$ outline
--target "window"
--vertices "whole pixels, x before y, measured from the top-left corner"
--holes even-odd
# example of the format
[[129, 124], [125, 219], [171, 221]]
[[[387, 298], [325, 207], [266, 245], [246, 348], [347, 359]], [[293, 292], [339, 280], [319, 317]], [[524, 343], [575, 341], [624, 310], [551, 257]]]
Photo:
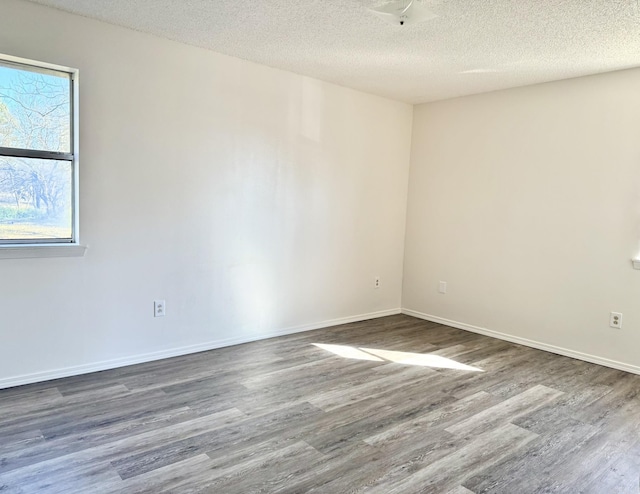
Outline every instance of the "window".
[[77, 150], [77, 70], [0, 55], [0, 246], [19, 246], [23, 244], [76, 244], [78, 239]]

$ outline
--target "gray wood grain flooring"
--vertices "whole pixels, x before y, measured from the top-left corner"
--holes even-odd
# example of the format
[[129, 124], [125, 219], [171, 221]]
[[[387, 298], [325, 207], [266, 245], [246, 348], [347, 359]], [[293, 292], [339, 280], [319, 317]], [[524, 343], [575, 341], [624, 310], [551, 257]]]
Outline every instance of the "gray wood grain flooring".
[[583, 493], [606, 494], [638, 493], [640, 489], [640, 377], [401, 315], [261, 341], [192, 355], [0, 391], [0, 493], [359, 493]]

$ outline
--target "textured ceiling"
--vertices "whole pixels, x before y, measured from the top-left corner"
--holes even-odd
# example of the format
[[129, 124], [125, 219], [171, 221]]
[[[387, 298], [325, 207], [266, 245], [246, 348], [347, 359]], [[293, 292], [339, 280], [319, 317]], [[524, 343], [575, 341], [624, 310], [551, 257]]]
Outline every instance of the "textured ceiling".
[[640, 66], [640, 0], [421, 0], [439, 17], [420, 24], [397, 26], [385, 23], [366, 9], [385, 3], [374, 0], [30, 0], [35, 2], [245, 59], [391, 98], [416, 103], [620, 69]]

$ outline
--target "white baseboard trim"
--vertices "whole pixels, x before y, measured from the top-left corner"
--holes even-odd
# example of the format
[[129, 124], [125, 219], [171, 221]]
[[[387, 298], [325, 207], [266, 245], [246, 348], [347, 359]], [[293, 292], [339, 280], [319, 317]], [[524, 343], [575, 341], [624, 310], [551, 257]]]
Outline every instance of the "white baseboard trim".
[[401, 313], [414, 317], [452, 327], [480, 334], [545, 351], [620, 370], [635, 374], [640, 374], [640, 367], [581, 352], [515, 336], [459, 322], [446, 319], [409, 309], [403, 308]]
[[400, 314], [402, 309], [396, 308], [329, 320], [281, 329], [259, 334], [230, 338], [143, 354], [47, 371], [0, 379], [0, 389], [35, 383], [106, 370], [200, 352], [281, 336], [334, 326], [394, 315]]

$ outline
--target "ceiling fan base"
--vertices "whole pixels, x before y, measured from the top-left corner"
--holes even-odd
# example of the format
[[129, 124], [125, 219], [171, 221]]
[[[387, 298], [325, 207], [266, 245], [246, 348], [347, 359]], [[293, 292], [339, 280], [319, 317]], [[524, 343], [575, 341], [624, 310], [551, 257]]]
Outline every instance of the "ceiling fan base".
[[420, 3], [415, 0], [396, 0], [379, 8], [369, 9], [376, 16], [388, 23], [401, 26], [414, 24], [427, 21], [439, 17], [424, 7]]

